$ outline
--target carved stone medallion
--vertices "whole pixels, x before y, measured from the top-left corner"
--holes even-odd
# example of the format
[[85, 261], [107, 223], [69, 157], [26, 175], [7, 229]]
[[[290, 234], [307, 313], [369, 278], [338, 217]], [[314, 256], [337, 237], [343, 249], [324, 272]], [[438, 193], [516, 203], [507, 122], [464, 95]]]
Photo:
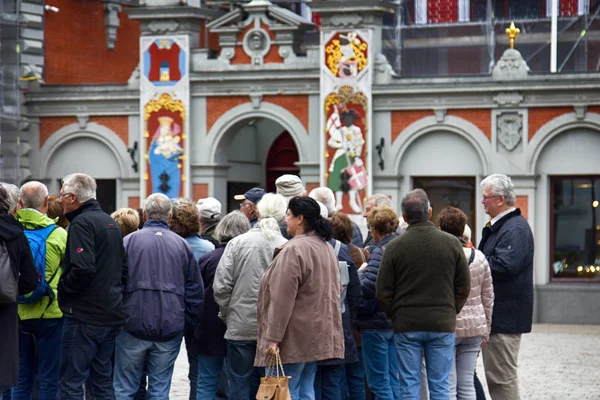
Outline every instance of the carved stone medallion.
[[243, 40], [243, 47], [245, 52], [252, 59], [252, 64], [258, 65], [263, 64], [264, 57], [268, 52], [271, 46], [270, 39], [268, 33], [261, 29], [253, 29], [248, 31]]
[[509, 151], [513, 151], [518, 146], [522, 139], [523, 120], [521, 115], [517, 113], [505, 113], [497, 117], [497, 127], [498, 141]]

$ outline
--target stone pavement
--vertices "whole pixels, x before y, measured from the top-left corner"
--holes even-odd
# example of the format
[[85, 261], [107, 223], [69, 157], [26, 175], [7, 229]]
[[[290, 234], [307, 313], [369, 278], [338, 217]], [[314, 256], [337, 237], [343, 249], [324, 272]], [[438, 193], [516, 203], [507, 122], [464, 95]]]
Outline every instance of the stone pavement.
[[[566, 325], [557, 325], [539, 324], [534, 326], [533, 333], [523, 336], [519, 361], [519, 367], [522, 400], [557, 400], [570, 399], [577, 400], [600, 399], [600, 335], [600, 326]], [[189, 386], [187, 379], [187, 360], [185, 350], [183, 346], [176, 364], [171, 391], [170, 399], [181, 400], [188, 398]], [[484, 374], [480, 356], [478, 367], [478, 377], [483, 378]], [[481, 381], [485, 386], [485, 379]]]

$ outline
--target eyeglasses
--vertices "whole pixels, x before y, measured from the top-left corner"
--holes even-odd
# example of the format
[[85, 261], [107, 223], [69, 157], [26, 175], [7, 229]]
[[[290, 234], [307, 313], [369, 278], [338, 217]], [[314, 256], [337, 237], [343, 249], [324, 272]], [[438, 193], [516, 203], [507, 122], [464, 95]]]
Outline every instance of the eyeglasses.
[[58, 198], [61, 199], [62, 199], [67, 196], [74, 195], [74, 193], [70, 192], [66, 192], [68, 193], [63, 193], [58, 195]]
[[490, 199], [494, 198], [501, 197], [500, 195], [487, 196], [483, 195], [482, 197], [482, 201], [484, 202]]

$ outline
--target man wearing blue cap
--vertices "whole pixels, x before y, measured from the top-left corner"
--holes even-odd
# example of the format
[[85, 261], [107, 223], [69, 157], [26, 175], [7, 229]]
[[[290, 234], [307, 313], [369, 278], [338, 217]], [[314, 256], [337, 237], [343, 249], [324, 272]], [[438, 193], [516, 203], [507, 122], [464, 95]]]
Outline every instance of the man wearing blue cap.
[[261, 188], [255, 187], [250, 189], [242, 195], [235, 195], [234, 199], [242, 202], [240, 205], [240, 209], [246, 216], [249, 219], [251, 227], [254, 227], [258, 220], [258, 214], [256, 206], [257, 204], [262, 198], [266, 192]]

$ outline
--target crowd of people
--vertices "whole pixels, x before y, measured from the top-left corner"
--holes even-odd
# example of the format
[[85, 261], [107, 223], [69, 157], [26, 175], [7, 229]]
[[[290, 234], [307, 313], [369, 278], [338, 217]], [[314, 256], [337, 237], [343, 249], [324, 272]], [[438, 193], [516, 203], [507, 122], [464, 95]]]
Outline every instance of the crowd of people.
[[308, 192], [299, 176], [283, 175], [276, 182], [276, 194], [254, 187], [238, 197], [240, 209], [224, 215], [218, 199], [170, 199], [162, 193], [150, 194], [139, 210], [125, 208], [106, 215], [96, 199], [96, 181], [88, 175], [77, 173], [64, 177], [59, 195], [50, 196], [44, 183], [32, 181], [18, 187], [0, 182], [0, 338], [0, 399], [168, 399], [175, 363], [184, 342], [189, 364], [190, 399], [255, 400], [261, 379], [279, 355], [287, 376], [292, 399], [361, 400], [484, 399], [474, 368], [481, 351], [489, 390], [492, 400], [519, 400], [517, 364], [521, 335], [531, 331], [533, 306], [533, 237], [529, 225], [516, 206], [512, 179], [502, 174], [490, 175], [480, 183], [483, 209], [490, 216], [477, 249], [472, 242], [466, 214], [457, 207], [445, 207], [432, 222], [432, 209], [426, 192], [416, 188], [401, 199], [401, 213], [397, 213], [389, 196], [377, 193], [367, 198], [363, 209], [369, 234], [364, 241], [357, 223], [336, 209], [335, 193], [323, 186]]

